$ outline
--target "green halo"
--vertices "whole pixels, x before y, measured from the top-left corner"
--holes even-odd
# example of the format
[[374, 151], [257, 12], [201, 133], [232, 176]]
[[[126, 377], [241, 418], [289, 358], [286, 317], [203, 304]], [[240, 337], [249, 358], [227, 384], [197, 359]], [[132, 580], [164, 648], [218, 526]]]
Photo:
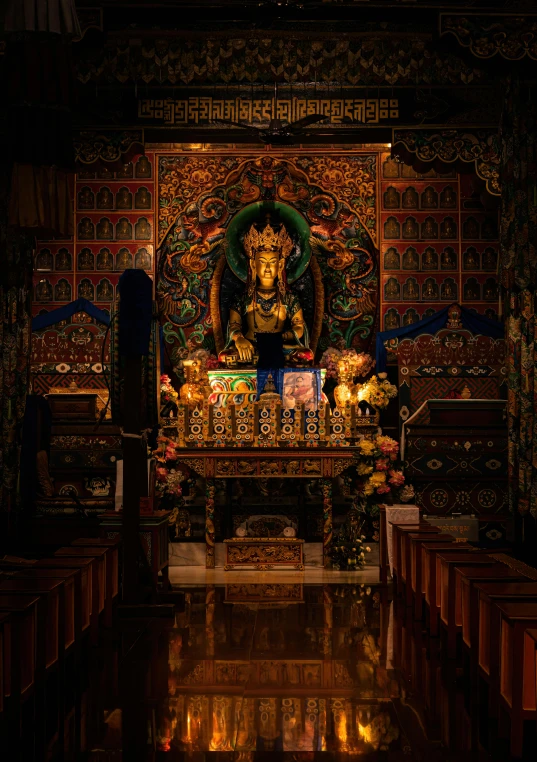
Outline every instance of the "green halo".
[[309, 264], [311, 256], [311, 249], [309, 241], [311, 235], [309, 226], [303, 216], [295, 209], [285, 204], [278, 202], [257, 202], [245, 207], [237, 213], [228, 226], [226, 234], [226, 256], [228, 264], [235, 275], [245, 283], [247, 279], [248, 264], [241, 240], [241, 236], [254, 224], [263, 224], [267, 214], [273, 214], [285, 227], [296, 242], [298, 236], [298, 251], [291, 252], [287, 264], [287, 279], [289, 283], [296, 281], [304, 272]]

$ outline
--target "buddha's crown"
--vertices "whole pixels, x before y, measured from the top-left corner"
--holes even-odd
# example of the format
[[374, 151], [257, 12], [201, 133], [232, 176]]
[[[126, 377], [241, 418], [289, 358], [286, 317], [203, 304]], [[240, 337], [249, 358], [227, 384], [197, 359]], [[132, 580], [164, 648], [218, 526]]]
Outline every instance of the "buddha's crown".
[[293, 247], [293, 242], [284, 226], [281, 226], [279, 230], [274, 229], [268, 223], [261, 232], [253, 225], [244, 237], [244, 246], [247, 254], [250, 259], [254, 258], [257, 252], [262, 251], [278, 251], [284, 258], [288, 257]]

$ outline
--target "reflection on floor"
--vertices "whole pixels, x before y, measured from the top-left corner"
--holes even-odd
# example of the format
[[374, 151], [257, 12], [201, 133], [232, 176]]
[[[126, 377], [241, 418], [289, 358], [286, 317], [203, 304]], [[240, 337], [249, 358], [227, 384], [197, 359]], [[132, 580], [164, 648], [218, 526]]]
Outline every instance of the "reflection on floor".
[[87, 741], [88, 755], [71, 757], [96, 762], [138, 759], [202, 762], [329, 761], [348, 762], [358, 758], [367, 762], [409, 760], [473, 762], [490, 759], [486, 754], [469, 753], [470, 726], [454, 665], [442, 664], [429, 644], [394, 612], [388, 588], [362, 583], [358, 574], [354, 583], [303, 584], [295, 575], [293, 582], [282, 581], [279, 574], [253, 584], [241, 573], [238, 579], [226, 575], [227, 584], [191, 585], [186, 591], [186, 604], [173, 620], [136, 621], [122, 624], [119, 644], [105, 646], [93, 666], [81, 716], [84, 727], [76, 732]]

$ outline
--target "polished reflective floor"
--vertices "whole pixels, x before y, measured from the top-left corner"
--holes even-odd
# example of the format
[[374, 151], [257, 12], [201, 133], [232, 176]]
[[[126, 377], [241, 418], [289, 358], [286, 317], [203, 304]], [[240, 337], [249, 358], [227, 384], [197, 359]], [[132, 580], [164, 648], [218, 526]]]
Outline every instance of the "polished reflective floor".
[[109, 631], [81, 666], [78, 695], [66, 717], [62, 738], [50, 740], [48, 759], [107, 761], [118, 760], [186, 760], [193, 762], [329, 761], [425, 760], [429, 762], [478, 762], [509, 757], [497, 747], [490, 758], [486, 750], [476, 751], [476, 721], [466, 701], [464, 682], [455, 662], [442, 662], [437, 642], [431, 643], [390, 601], [390, 589], [364, 583], [305, 584], [271, 579], [262, 583], [240, 582], [186, 587], [184, 606], [177, 606], [175, 619], [120, 620], [119, 630]]

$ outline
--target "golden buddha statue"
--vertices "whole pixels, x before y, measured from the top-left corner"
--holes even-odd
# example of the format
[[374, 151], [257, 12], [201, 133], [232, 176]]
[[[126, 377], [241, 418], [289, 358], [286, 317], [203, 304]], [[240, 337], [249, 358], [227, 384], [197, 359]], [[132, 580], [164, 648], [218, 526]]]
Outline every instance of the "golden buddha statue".
[[262, 231], [253, 225], [244, 237], [244, 246], [248, 259], [247, 285], [245, 291], [237, 297], [231, 305], [226, 345], [219, 357], [220, 361], [232, 366], [237, 362], [249, 364], [258, 356], [258, 366], [276, 368], [285, 365], [304, 365], [313, 361], [313, 353], [309, 348], [307, 327], [299, 300], [287, 287], [285, 266], [287, 258], [293, 249], [293, 242], [284, 226], [276, 231], [268, 222]]

